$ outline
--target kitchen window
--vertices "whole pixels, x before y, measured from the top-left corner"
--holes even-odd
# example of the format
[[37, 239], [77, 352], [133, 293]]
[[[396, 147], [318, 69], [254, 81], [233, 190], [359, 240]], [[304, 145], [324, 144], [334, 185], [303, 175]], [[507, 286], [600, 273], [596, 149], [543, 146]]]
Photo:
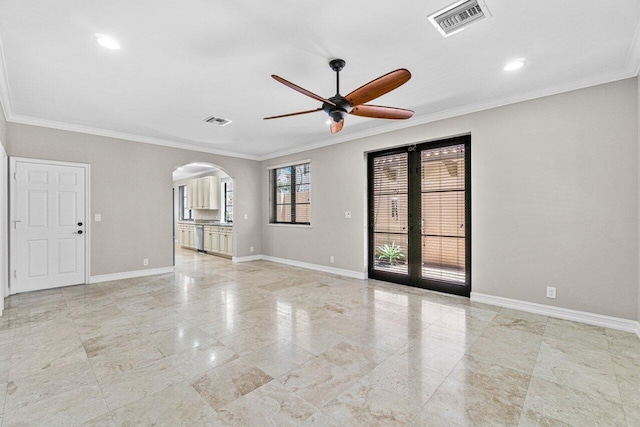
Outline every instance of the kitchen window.
[[310, 225], [311, 204], [310, 197], [310, 162], [296, 164], [279, 167], [270, 170], [270, 179], [271, 209], [270, 223], [275, 224], [291, 224]]
[[229, 223], [233, 222], [233, 185], [231, 181], [224, 182], [224, 195], [225, 217], [225, 222]]
[[192, 220], [193, 218], [192, 214], [192, 210], [188, 208], [187, 193], [187, 186], [182, 184], [179, 188], [179, 202], [180, 214], [179, 216], [181, 220]]

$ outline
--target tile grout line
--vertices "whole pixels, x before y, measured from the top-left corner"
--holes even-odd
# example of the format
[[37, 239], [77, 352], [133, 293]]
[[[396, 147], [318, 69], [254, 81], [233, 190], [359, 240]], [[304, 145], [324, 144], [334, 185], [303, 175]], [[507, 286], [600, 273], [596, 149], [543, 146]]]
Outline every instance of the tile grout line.
[[[112, 420], [113, 420], [110, 409], [106, 401], [102, 387], [96, 376], [94, 368], [84, 346], [84, 342], [80, 336], [76, 322], [76, 320], [69, 309], [67, 298], [62, 291], [62, 295], [72, 320], [76, 334], [83, 348], [86, 357], [87, 363], [91, 370], [94, 379], [100, 391], [104, 404], [107, 409], [107, 413]], [[86, 284], [80, 286], [91, 286]], [[99, 417], [103, 416], [105, 414], [101, 414]]]

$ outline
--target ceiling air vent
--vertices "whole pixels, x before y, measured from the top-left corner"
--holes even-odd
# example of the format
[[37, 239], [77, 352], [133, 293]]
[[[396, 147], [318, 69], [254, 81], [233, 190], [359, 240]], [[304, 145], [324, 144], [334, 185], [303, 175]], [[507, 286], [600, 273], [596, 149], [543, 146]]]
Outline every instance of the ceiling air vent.
[[204, 122], [215, 124], [219, 126], [224, 126], [232, 122], [233, 121], [229, 120], [213, 116], [204, 119]]
[[491, 17], [490, 13], [485, 3], [478, 0], [463, 0], [446, 7], [428, 16], [429, 20], [444, 37], [446, 37], [460, 31], [465, 27], [471, 23], [486, 17]]

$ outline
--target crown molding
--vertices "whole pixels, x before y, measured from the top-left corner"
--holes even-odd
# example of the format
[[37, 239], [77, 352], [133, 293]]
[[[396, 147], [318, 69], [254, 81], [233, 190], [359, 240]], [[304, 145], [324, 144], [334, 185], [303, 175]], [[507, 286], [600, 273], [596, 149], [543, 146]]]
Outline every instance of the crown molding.
[[149, 144], [193, 151], [251, 160], [260, 160], [257, 156], [205, 147], [195, 144], [178, 142], [114, 131], [48, 120], [14, 115], [6, 115], [7, 122], [30, 125], [93, 135]]
[[107, 137], [168, 147], [250, 160], [263, 161], [355, 140], [369, 137], [418, 126], [438, 121], [544, 97], [638, 76], [640, 69], [640, 25], [639, 25], [629, 51], [625, 69], [594, 77], [585, 78], [511, 96], [492, 99], [445, 111], [435, 113], [406, 121], [397, 121], [371, 129], [325, 138], [292, 148], [259, 155], [254, 155], [206, 147], [193, 143], [179, 142], [67, 123], [17, 115], [14, 110], [1, 40], [0, 41], [0, 100], [7, 122], [23, 124]]
[[640, 72], [640, 24], [636, 27], [636, 32], [633, 40], [631, 44], [627, 58], [627, 71], [635, 76], [637, 76]]
[[3, 49], [2, 45], [2, 41], [0, 39], [0, 104], [4, 112], [5, 120], [6, 118], [8, 122], [8, 116], [13, 116], [13, 109], [7, 75]]

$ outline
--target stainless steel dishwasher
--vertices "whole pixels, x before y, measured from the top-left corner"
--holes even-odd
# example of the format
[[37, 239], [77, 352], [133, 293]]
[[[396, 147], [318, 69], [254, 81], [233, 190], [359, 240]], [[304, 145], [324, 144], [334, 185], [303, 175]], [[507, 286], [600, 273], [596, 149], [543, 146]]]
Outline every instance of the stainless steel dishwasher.
[[202, 225], [195, 225], [195, 249], [199, 252], [204, 252], [204, 226]]

